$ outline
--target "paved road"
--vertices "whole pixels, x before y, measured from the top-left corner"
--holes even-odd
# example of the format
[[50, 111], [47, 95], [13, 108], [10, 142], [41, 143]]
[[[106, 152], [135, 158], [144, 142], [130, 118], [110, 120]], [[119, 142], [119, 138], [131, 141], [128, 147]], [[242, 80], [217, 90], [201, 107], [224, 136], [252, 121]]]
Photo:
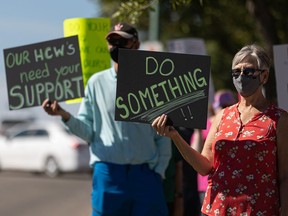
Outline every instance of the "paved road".
[[54, 179], [50, 179], [44, 176], [24, 173], [8, 172], [0, 172], [0, 216], [91, 216], [90, 203], [91, 177], [87, 174], [66, 174], [60, 177]]

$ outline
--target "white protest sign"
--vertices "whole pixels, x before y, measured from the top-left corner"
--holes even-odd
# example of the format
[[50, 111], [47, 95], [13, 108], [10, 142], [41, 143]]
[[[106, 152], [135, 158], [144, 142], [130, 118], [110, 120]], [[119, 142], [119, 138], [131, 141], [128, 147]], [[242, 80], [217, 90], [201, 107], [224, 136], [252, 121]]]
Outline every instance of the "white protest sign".
[[278, 106], [283, 109], [288, 111], [288, 44], [284, 44], [284, 45], [273, 45], [274, 59], [275, 72], [276, 82], [277, 98], [278, 102]]
[[[199, 38], [180, 38], [182, 39], [177, 39], [169, 40], [167, 44], [167, 48], [169, 52], [180, 53], [192, 54], [199, 55], [206, 55], [206, 49], [205, 44], [203, 39]], [[213, 103], [214, 93], [215, 92], [213, 83], [213, 79], [211, 75], [210, 74], [209, 87], [209, 98], [208, 100], [211, 105]]]

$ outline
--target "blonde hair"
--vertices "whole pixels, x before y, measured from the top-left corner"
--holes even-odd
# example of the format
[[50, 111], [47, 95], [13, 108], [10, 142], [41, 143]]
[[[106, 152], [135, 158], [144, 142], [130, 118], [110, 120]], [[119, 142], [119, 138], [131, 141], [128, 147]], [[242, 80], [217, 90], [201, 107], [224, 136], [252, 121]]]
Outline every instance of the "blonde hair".
[[257, 69], [264, 69], [269, 71], [269, 70], [271, 66], [271, 60], [266, 51], [261, 47], [255, 44], [251, 44], [253, 45], [248, 45], [244, 46], [241, 50], [236, 53], [233, 59], [232, 64], [232, 68], [233, 68], [238, 64], [244, 62], [248, 62], [258, 67]]

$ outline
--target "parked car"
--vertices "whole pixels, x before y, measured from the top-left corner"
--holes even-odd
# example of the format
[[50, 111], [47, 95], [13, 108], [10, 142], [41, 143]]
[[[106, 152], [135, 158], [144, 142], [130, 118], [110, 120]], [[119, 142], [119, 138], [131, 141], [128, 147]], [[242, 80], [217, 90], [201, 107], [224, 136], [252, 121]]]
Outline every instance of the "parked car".
[[88, 144], [81, 139], [71, 134], [62, 124], [55, 121], [41, 121], [37, 120], [29, 123], [15, 125], [7, 130], [4, 135], [1, 135], [0, 140], [0, 170], [18, 170], [34, 172], [41, 172], [50, 177], [54, 177], [63, 172], [90, 171], [89, 162], [90, 157]]

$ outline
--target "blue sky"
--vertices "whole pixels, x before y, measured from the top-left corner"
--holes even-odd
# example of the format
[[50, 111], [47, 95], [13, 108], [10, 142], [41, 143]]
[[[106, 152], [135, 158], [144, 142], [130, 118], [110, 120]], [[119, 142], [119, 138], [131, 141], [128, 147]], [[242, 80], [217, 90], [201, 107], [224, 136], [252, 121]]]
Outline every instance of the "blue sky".
[[1, 38], [0, 43], [1, 49], [6, 48], [33, 43], [56, 38], [63, 36], [63, 21], [68, 18], [83, 17], [95, 17], [99, 11], [96, 4], [88, 0], [48, 0], [44, 1], [34, 0], [10, 0], [8, 1], [2, 1], [0, 8], [0, 32]]
[[80, 17], [86, 18], [93, 17], [97, 17], [99, 13], [99, 6], [88, 0], [47, 0], [43, 1], [35, 0], [3, 0], [0, 4], [0, 50], [1, 48], [0, 57], [0, 97], [1, 95], [0, 111], [8, 107], [8, 102], [6, 86], [6, 80], [3, 53], [3, 49], [15, 47], [59, 38], [63, 37], [63, 21], [66, 19]]

